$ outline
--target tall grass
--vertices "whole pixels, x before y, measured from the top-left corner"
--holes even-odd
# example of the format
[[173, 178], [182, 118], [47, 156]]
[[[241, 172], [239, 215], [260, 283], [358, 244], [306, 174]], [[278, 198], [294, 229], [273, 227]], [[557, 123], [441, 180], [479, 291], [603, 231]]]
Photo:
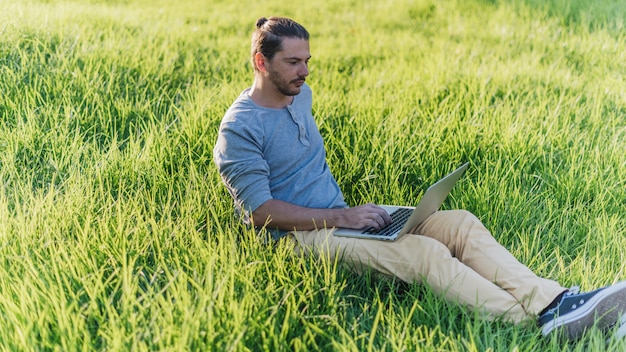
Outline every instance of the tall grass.
[[[253, 79], [248, 60], [249, 38], [255, 18], [277, 14], [294, 17], [311, 31], [311, 76], [315, 114], [326, 143], [329, 162], [349, 202], [414, 203], [426, 186], [462, 162], [470, 161], [471, 167], [443, 207], [471, 209], [519, 259], [541, 275], [587, 290], [625, 279], [626, 211], [626, 108], [624, 6], [620, 1], [370, 1], [333, 0], [307, 3], [288, 2], [120, 0], [116, 1], [0, 1], [0, 340], [2, 350], [394, 350], [460, 351], [509, 350], [604, 350], [605, 336], [594, 330], [576, 344], [541, 338], [536, 328], [488, 321], [433, 294], [428, 287], [382, 279], [371, 273], [356, 277], [347, 267], [324, 258], [293, 257], [287, 244], [267, 245], [234, 217], [230, 200], [214, 168], [211, 154], [219, 121], [228, 106]], [[610, 340], [607, 349], [622, 350], [626, 342]]]

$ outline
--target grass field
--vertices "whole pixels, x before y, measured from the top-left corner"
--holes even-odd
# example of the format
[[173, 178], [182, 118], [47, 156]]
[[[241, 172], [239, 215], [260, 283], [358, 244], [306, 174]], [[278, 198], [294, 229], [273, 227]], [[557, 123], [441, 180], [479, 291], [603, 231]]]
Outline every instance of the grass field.
[[478, 215], [501, 243], [540, 275], [588, 290], [626, 279], [626, 31], [626, 6], [621, 0], [448, 0], [330, 0], [309, 2], [200, 0], [0, 1], [0, 349], [8, 351], [148, 350], [253, 351], [445, 351], [624, 350], [626, 340], [605, 342], [605, 335], [593, 330], [575, 344], [541, 338], [538, 328], [483, 321], [475, 314], [438, 298], [426, 287], [354, 275], [337, 262], [291, 256], [287, 248], [266, 246], [234, 217], [231, 201], [217, 175], [211, 155], [220, 119], [234, 98], [253, 81], [248, 59], [250, 35], [259, 16], [282, 15], [293, 17], [311, 31], [311, 75], [316, 119], [325, 138], [329, 162], [349, 202], [411, 203], [428, 185], [466, 160], [472, 165], [443, 207], [468, 209]]

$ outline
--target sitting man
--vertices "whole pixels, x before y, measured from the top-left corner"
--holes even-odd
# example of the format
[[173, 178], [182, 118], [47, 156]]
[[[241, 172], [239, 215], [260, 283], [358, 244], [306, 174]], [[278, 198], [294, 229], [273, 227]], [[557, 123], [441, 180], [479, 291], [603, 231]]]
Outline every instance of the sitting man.
[[584, 294], [566, 289], [557, 282], [537, 276], [497, 242], [476, 216], [464, 210], [437, 211], [407, 234], [392, 242], [333, 236], [336, 227], [359, 229], [370, 227], [380, 229], [392, 221], [386, 211], [373, 203], [348, 208], [342, 193], [327, 164], [323, 141], [312, 115], [312, 93], [305, 81], [309, 73], [309, 33], [299, 24], [287, 18], [272, 17], [258, 19], [252, 38], [251, 59], [254, 70], [254, 81], [251, 87], [243, 91], [223, 117], [214, 151], [214, 159], [223, 180], [244, 220], [272, 232], [275, 240], [287, 235], [295, 241], [295, 250], [302, 253], [330, 255], [361, 269], [365, 268], [409, 282], [425, 282], [436, 292], [447, 299], [484, 312], [489, 316], [517, 323], [537, 318], [545, 336], [558, 329], [574, 340], [593, 324], [602, 330], [615, 325], [626, 308], [626, 281]]

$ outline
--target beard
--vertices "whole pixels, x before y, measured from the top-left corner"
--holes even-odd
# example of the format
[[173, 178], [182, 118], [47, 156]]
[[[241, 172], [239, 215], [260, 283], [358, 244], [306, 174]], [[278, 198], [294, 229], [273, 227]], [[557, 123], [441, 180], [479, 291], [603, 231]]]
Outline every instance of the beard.
[[299, 77], [298, 79], [290, 81], [285, 80], [278, 72], [269, 69], [269, 77], [270, 81], [274, 84], [275, 88], [282, 94], [286, 96], [294, 96], [299, 94], [301, 85], [304, 84], [305, 77]]

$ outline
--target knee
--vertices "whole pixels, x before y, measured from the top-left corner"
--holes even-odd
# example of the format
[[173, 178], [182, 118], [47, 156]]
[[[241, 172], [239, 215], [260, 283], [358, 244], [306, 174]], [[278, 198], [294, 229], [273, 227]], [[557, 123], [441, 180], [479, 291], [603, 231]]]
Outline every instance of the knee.
[[480, 219], [475, 215], [469, 211], [460, 209], [461, 210], [454, 210], [444, 211], [447, 212], [445, 222], [449, 224], [454, 227], [457, 231], [465, 229], [465, 230], [470, 229], [476, 227], [474, 226], [484, 227]]
[[448, 229], [456, 233], [461, 229], [470, 227], [475, 223], [481, 224], [480, 220], [472, 213], [466, 210], [460, 209], [458, 210], [447, 210], [439, 211], [432, 215], [432, 218], [430, 222], [434, 228], [441, 229]]
[[468, 221], [478, 221], [479, 223], [479, 220], [474, 214], [467, 210], [461, 209], [456, 210], [443, 211], [446, 212], [450, 212], [449, 216], [453, 218], [458, 220], [458, 222]]

